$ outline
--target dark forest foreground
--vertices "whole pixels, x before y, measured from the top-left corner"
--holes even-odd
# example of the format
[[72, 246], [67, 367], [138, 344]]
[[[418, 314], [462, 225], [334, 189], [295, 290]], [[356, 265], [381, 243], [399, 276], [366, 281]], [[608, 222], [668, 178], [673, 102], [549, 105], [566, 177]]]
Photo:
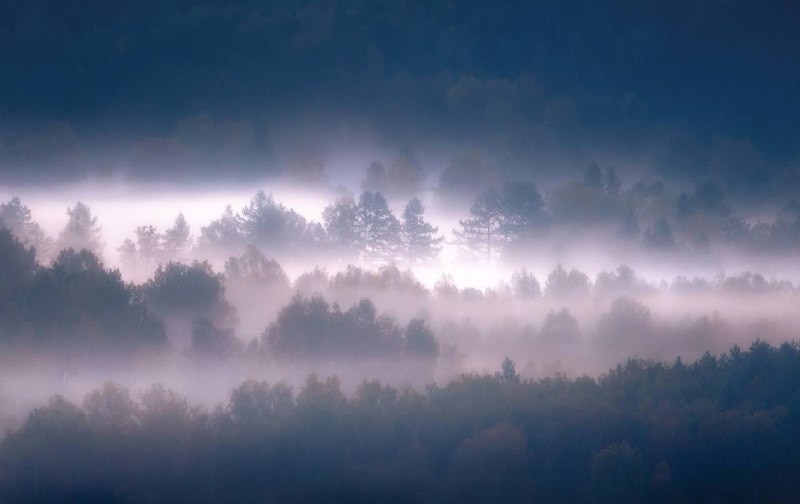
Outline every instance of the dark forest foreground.
[[87, 395], [80, 406], [57, 397], [32, 413], [23, 427], [7, 435], [0, 451], [0, 501], [5, 502], [619, 502], [796, 502], [800, 485], [800, 346], [790, 342], [777, 348], [756, 341], [747, 352], [736, 348], [718, 358], [708, 355], [693, 364], [629, 361], [596, 380], [589, 378], [521, 381], [509, 360], [495, 376], [463, 376], [444, 387], [430, 386], [423, 392], [390, 388], [366, 381], [352, 398], [344, 395], [336, 378], [320, 380], [312, 375], [301, 389], [248, 381], [232, 391], [228, 405], [210, 411], [188, 404], [185, 399], [158, 385], [134, 399], [127, 389], [110, 384]]

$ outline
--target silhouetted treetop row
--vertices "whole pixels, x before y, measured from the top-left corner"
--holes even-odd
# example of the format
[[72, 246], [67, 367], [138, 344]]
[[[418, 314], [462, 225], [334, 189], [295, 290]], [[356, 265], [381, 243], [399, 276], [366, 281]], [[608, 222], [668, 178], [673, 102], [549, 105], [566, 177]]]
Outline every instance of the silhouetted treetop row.
[[[800, 248], [800, 203], [793, 199], [765, 210], [775, 217], [768, 221], [750, 219], [748, 214], [737, 213], [720, 185], [710, 181], [697, 184], [692, 191], [675, 193], [660, 181], [640, 181], [626, 188], [612, 166], [604, 169], [593, 163], [586, 168], [581, 178], [565, 181], [543, 194], [531, 180], [514, 180], [503, 183], [486, 181], [470, 186], [475, 200], [461, 198], [457, 206], [467, 214], [453, 231], [453, 243], [480, 260], [516, 259], [542, 240], [576, 229], [596, 230], [609, 240], [639, 245], [648, 250], [703, 256], [720, 247], [734, 247], [754, 253], [775, 252], [792, 253]], [[179, 213], [173, 225], [162, 232], [145, 222], [117, 248], [124, 268], [151, 270], [160, 263], [237, 255], [250, 243], [273, 257], [286, 258], [301, 253], [311, 261], [323, 257], [368, 265], [401, 262], [408, 264], [437, 261], [445, 236], [425, 216], [426, 207], [412, 191], [399, 191], [410, 199], [397, 217], [381, 191], [387, 190], [381, 165], [376, 164], [358, 197], [342, 196], [325, 207], [321, 222], [311, 221], [276, 200], [272, 194], [260, 190], [237, 212], [229, 205], [220, 217], [202, 227], [194, 237], [184, 215]], [[67, 209], [68, 222], [55, 240], [46, 236], [19, 197], [0, 204], [0, 223], [10, 229], [24, 243], [35, 247], [40, 260], [48, 261], [64, 248], [88, 249], [102, 256], [104, 245], [98, 218], [85, 203], [79, 202]], [[415, 173], [414, 161], [400, 156], [396, 164], [400, 173]]]
[[268, 328], [263, 337], [263, 342], [275, 355], [290, 357], [395, 357], [411, 357], [417, 359], [435, 360], [440, 350], [433, 333], [424, 320], [418, 319], [411, 320], [403, 330], [387, 315], [379, 316], [373, 302], [364, 299], [344, 312], [335, 303], [332, 307], [320, 295], [305, 299], [296, 295], [286, 307], [281, 310], [276, 321]]
[[776, 348], [757, 341], [746, 351], [735, 347], [718, 358], [708, 354], [694, 363], [628, 360], [597, 379], [559, 377], [535, 381], [521, 379], [509, 358], [495, 375], [464, 375], [444, 386], [432, 385], [423, 392], [390, 387], [367, 380], [352, 394], [344, 394], [338, 379], [310, 377], [297, 392], [288, 386], [248, 380], [232, 390], [227, 404], [213, 409], [192, 406], [183, 397], [157, 384], [139, 395], [112, 383], [87, 394], [80, 406], [57, 396], [33, 412], [20, 428], [8, 434], [0, 445], [0, 498], [5, 502], [116, 502], [120, 501], [241, 502], [376, 502], [594, 502], [603, 503], [748, 502], [794, 502], [798, 493], [800, 407], [796, 392], [800, 386], [800, 347], [787, 343]]

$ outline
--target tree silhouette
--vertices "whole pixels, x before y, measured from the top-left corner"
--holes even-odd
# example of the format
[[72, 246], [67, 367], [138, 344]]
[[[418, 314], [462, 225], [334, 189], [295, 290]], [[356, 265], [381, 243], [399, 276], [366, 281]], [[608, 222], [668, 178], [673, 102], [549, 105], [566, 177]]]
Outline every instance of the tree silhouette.
[[37, 269], [37, 265], [35, 257], [35, 249], [31, 246], [26, 246], [5, 227], [0, 226], [0, 331], [14, 329], [16, 325], [24, 319], [23, 306], [24, 300]]
[[78, 250], [84, 249], [89, 250], [96, 254], [100, 254], [103, 248], [103, 244], [101, 240], [101, 228], [97, 224], [98, 218], [92, 215], [90, 207], [78, 201], [75, 206], [67, 209], [68, 221], [64, 229], [59, 236], [58, 242], [58, 246], [60, 250], [71, 248]]
[[424, 220], [424, 207], [418, 198], [413, 198], [406, 206], [402, 215], [400, 231], [400, 241], [401, 251], [406, 260], [410, 263], [431, 261], [436, 259], [441, 250], [441, 244], [444, 238], [436, 235], [439, 229]]
[[36, 273], [26, 298], [34, 330], [44, 341], [61, 345], [74, 352], [100, 351], [122, 351], [149, 347], [155, 349], [165, 342], [163, 329], [160, 322], [154, 317], [136, 289], [123, 281], [118, 270], [107, 270], [95, 255], [86, 249], [79, 251], [67, 248], [60, 253], [50, 268], [42, 268]]
[[162, 247], [164, 256], [169, 260], [178, 261], [185, 260], [192, 244], [191, 230], [183, 214], [179, 213], [174, 222], [173, 226], [167, 229], [163, 235], [162, 239], [163, 243]]
[[198, 317], [205, 317], [213, 323], [225, 328], [232, 327], [236, 322], [235, 310], [226, 301], [222, 275], [214, 273], [210, 263], [194, 261], [191, 265], [170, 262], [157, 268], [152, 279], [143, 285], [143, 289], [149, 305], [162, 316], [177, 316], [192, 320]]
[[389, 208], [385, 198], [378, 192], [365, 191], [361, 194], [356, 211], [357, 240], [362, 256], [363, 263], [382, 262], [391, 262], [395, 256], [400, 224]]
[[487, 263], [491, 263], [492, 252], [497, 250], [502, 239], [501, 231], [502, 221], [501, 201], [495, 189], [491, 187], [476, 198], [470, 209], [470, 218], [459, 221], [461, 229], [454, 232], [459, 240], [466, 246], [480, 254], [485, 255]]
[[258, 191], [249, 202], [241, 211], [241, 228], [246, 241], [254, 244], [265, 250], [276, 252], [285, 252], [303, 248], [308, 238], [308, 225], [305, 219], [296, 212], [276, 202], [271, 194], [267, 195], [264, 191]]
[[40, 260], [49, 258], [52, 251], [53, 244], [51, 239], [46, 237], [39, 224], [33, 221], [31, 211], [27, 206], [23, 204], [18, 197], [14, 197], [7, 202], [0, 204], [0, 227], [6, 227], [27, 246], [33, 246]]
[[245, 238], [243, 233], [241, 220], [230, 205], [228, 205], [221, 216], [207, 225], [201, 228], [201, 232], [196, 245], [197, 249], [202, 253], [210, 253], [224, 251], [237, 251], [244, 244]]
[[525, 268], [513, 274], [511, 278], [511, 287], [514, 295], [520, 298], [535, 298], [540, 297], [542, 293], [540, 284], [534, 275]]
[[410, 356], [425, 358], [436, 358], [439, 354], [439, 346], [434, 334], [424, 319], [412, 319], [407, 326], [405, 330], [404, 341], [405, 350]]
[[503, 383], [507, 384], [520, 382], [520, 378], [516, 371], [516, 366], [513, 360], [508, 357], [506, 357], [502, 363], [501, 368], [501, 372], [497, 373], [496, 377]]
[[327, 243], [333, 250], [335, 254], [348, 259], [354, 256], [358, 250], [357, 205], [351, 196], [342, 196], [323, 210], [323, 220]]
[[544, 208], [544, 201], [535, 184], [525, 181], [505, 183], [500, 204], [501, 220], [500, 230], [505, 240], [513, 240], [528, 237], [532, 230], [544, 224], [547, 217]]

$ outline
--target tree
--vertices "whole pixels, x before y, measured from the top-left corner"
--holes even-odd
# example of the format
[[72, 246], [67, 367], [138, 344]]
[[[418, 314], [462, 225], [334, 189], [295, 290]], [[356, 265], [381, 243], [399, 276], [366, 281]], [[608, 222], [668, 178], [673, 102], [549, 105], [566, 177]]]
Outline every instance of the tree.
[[492, 251], [497, 248], [501, 238], [502, 215], [500, 199], [494, 187], [490, 187], [478, 196], [470, 209], [471, 217], [465, 220], [460, 220], [461, 231], [455, 231], [456, 236], [469, 248], [481, 254], [485, 254], [487, 263], [491, 263]]
[[412, 319], [406, 327], [404, 344], [405, 350], [411, 356], [422, 358], [436, 358], [439, 354], [439, 346], [432, 331], [424, 319]]
[[438, 345], [424, 322], [419, 321], [409, 324], [404, 335], [393, 320], [386, 315], [378, 315], [374, 303], [365, 298], [343, 312], [336, 303], [332, 306], [319, 295], [307, 299], [297, 294], [279, 313], [274, 323], [269, 326], [262, 336], [262, 344], [276, 356], [312, 358], [329, 358], [333, 356], [360, 357], [400, 357], [404, 350], [408, 356], [420, 357], [429, 360], [438, 356]]
[[289, 280], [285, 272], [278, 262], [272, 259], [268, 259], [258, 248], [252, 245], [247, 245], [243, 254], [239, 257], [232, 257], [227, 260], [225, 264], [225, 272], [227, 280], [235, 282], [244, 282], [252, 286], [259, 285], [277, 284], [289, 286]]
[[51, 267], [38, 269], [26, 297], [32, 325], [39, 336], [56, 344], [71, 343], [70, 349], [75, 352], [106, 350], [124, 351], [137, 348], [161, 346], [165, 340], [163, 328], [158, 320], [153, 317], [137, 289], [123, 281], [118, 270], [107, 270], [96, 256], [88, 250], [65, 249], [61, 251]]
[[305, 243], [308, 225], [305, 219], [296, 212], [276, 202], [271, 194], [267, 194], [263, 191], [258, 191], [246, 206], [241, 210], [241, 229], [246, 240], [266, 250], [277, 251], [284, 251], [301, 248]]
[[7, 329], [9, 325], [15, 322], [13, 313], [23, 300], [31, 283], [37, 268], [34, 249], [30, 246], [26, 246], [5, 227], [0, 226], [0, 316], [0, 328]]
[[220, 328], [215, 325], [205, 317], [199, 317], [192, 320], [191, 335], [191, 348], [195, 355], [208, 358], [216, 358], [223, 359], [231, 356], [240, 351], [242, 344], [234, 335], [232, 329], [228, 328]]
[[17, 196], [7, 202], [0, 204], [0, 227], [7, 227], [25, 246], [33, 246], [40, 259], [48, 258], [51, 252], [52, 246], [52, 241], [46, 237], [39, 224], [33, 221], [30, 209], [26, 205], [22, 204]]
[[364, 262], [380, 261], [389, 262], [394, 259], [400, 224], [389, 208], [385, 198], [378, 192], [365, 191], [360, 196], [356, 212], [357, 240]]
[[140, 259], [146, 266], [148, 270], [158, 264], [161, 254], [161, 235], [153, 225], [146, 225], [144, 226], [138, 226], [135, 231], [137, 252]]
[[179, 213], [174, 222], [173, 226], [167, 229], [163, 236], [163, 254], [169, 260], [181, 260], [186, 258], [192, 243], [191, 229], [186, 220], [183, 213]]
[[249, 425], [258, 426], [263, 425], [272, 420], [277, 420], [279, 416], [284, 415], [294, 406], [294, 400], [291, 388], [283, 384], [277, 384], [271, 387], [265, 382], [260, 382], [252, 380], [248, 380], [236, 387], [231, 391], [228, 409], [234, 422], [240, 425]]
[[358, 235], [357, 222], [357, 206], [353, 198], [349, 196], [343, 196], [333, 203], [327, 206], [323, 212], [323, 220], [327, 244], [333, 248], [336, 253], [348, 258], [352, 256], [357, 250]]
[[416, 196], [406, 206], [402, 216], [400, 231], [400, 242], [403, 255], [409, 263], [430, 261], [435, 259], [441, 250], [441, 243], [445, 238], [437, 236], [438, 228], [425, 221], [423, 217], [425, 208]]
[[278, 240], [283, 232], [284, 217], [285, 207], [275, 201], [271, 193], [267, 195], [264, 191], [258, 191], [241, 211], [241, 218], [242, 230], [250, 242], [258, 245], [269, 244]]
[[449, 468], [448, 483], [452, 489], [451, 502], [478, 502], [482, 503], [519, 502], [529, 501], [533, 488], [533, 481], [530, 474], [532, 456], [528, 449], [528, 438], [521, 428], [504, 422], [479, 432], [458, 445], [453, 453]]
[[643, 304], [627, 297], [623, 296], [615, 299], [612, 303], [609, 312], [602, 315], [597, 322], [597, 340], [610, 349], [615, 348], [622, 348], [636, 355], [645, 355], [649, 349], [649, 345], [654, 333], [654, 326], [650, 310]]
[[197, 248], [206, 253], [213, 252], [236, 250], [243, 245], [245, 240], [242, 229], [242, 223], [240, 217], [235, 213], [230, 205], [228, 205], [219, 219], [214, 220], [207, 226], [201, 227], [201, 233], [197, 243]]
[[516, 366], [513, 360], [508, 357], [507, 356], [502, 363], [501, 368], [501, 372], [497, 373], [496, 377], [500, 382], [505, 384], [520, 383], [520, 377], [516, 371]]
[[529, 233], [531, 229], [544, 223], [546, 216], [544, 208], [544, 201], [535, 184], [525, 181], [517, 181], [504, 184], [501, 205], [502, 218], [501, 229], [505, 239], [512, 240], [524, 236]]
[[577, 319], [571, 313], [567, 308], [563, 308], [559, 311], [550, 311], [547, 315], [539, 332], [539, 339], [541, 344], [545, 345], [548, 350], [550, 350], [561, 345], [569, 344], [573, 344], [579, 341], [581, 334]]
[[559, 264], [548, 276], [545, 287], [548, 295], [558, 298], [574, 298], [582, 296], [588, 293], [590, 280], [587, 275], [580, 271], [573, 268], [568, 272]]
[[536, 298], [541, 296], [541, 287], [536, 277], [525, 268], [513, 274], [511, 278], [511, 287], [514, 295], [520, 298]]
[[71, 248], [77, 250], [86, 249], [98, 254], [102, 253], [103, 245], [101, 241], [101, 228], [97, 224], [97, 218], [92, 215], [90, 207], [78, 201], [75, 206], [67, 209], [68, 221], [58, 240], [58, 246], [60, 250]]
[[596, 502], [609, 503], [627, 503], [642, 502], [644, 481], [643, 475], [642, 456], [639, 449], [624, 442], [607, 446], [596, 453], [591, 462], [590, 489], [591, 495]]

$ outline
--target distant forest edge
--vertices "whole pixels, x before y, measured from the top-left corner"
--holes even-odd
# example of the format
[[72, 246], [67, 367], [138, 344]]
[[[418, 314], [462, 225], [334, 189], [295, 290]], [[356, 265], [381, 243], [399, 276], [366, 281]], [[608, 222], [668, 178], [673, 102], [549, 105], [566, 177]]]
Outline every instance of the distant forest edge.
[[[534, 246], [551, 238], [564, 239], [579, 230], [581, 235], [594, 232], [608, 242], [653, 254], [676, 254], [683, 258], [707, 258], [723, 248], [753, 254], [787, 254], [793, 257], [800, 251], [800, 200], [788, 197], [754, 206], [753, 202], [731, 201], [722, 185], [711, 181], [696, 184], [690, 191], [676, 191], [658, 180], [637, 182], [625, 188], [613, 167], [588, 166], [580, 178], [565, 181], [543, 193], [532, 180], [493, 181], [480, 156], [457, 157], [442, 175], [443, 186], [430, 197], [462, 214], [455, 229], [442, 229], [429, 220], [422, 199], [419, 168], [410, 160], [394, 162], [387, 171], [379, 162], [370, 165], [359, 196], [340, 195], [325, 208], [319, 223], [276, 201], [273, 194], [259, 191], [238, 212], [229, 205], [222, 214], [193, 234], [183, 214], [178, 215], [173, 226], [161, 231], [145, 221], [135, 229], [135, 235], [120, 244], [104, 244], [100, 218], [82, 201], [67, 209], [68, 221], [58, 237], [48, 237], [34, 220], [30, 209], [17, 197], [0, 204], [0, 221], [27, 245], [35, 246], [40, 262], [50, 262], [63, 248], [87, 249], [102, 257], [107, 245], [117, 252], [124, 274], [137, 277], [150, 273], [159, 263], [237, 256], [248, 244], [277, 259], [301, 256], [313, 263], [322, 259], [372, 266], [395, 263], [406, 265], [436, 263], [444, 246], [453, 247], [462, 258], [478, 261], [519, 263]], [[388, 201], [404, 202], [397, 216]]]
[[694, 363], [629, 360], [597, 378], [523, 380], [508, 358], [496, 374], [464, 375], [444, 386], [431, 385], [422, 392], [366, 380], [351, 397], [342, 393], [338, 379], [312, 376], [296, 391], [285, 385], [248, 380], [232, 390], [227, 404], [213, 409], [199, 408], [160, 384], [135, 397], [126, 388], [110, 383], [87, 394], [80, 405], [57, 396], [33, 412], [21, 428], [7, 434], [0, 447], [0, 496], [4, 502], [426, 502], [591, 502], [614, 503], [657, 502], [794, 502], [800, 490], [796, 475], [800, 467], [800, 347], [793, 342], [776, 347], [756, 341], [747, 351], [736, 347], [717, 358], [708, 354]]

